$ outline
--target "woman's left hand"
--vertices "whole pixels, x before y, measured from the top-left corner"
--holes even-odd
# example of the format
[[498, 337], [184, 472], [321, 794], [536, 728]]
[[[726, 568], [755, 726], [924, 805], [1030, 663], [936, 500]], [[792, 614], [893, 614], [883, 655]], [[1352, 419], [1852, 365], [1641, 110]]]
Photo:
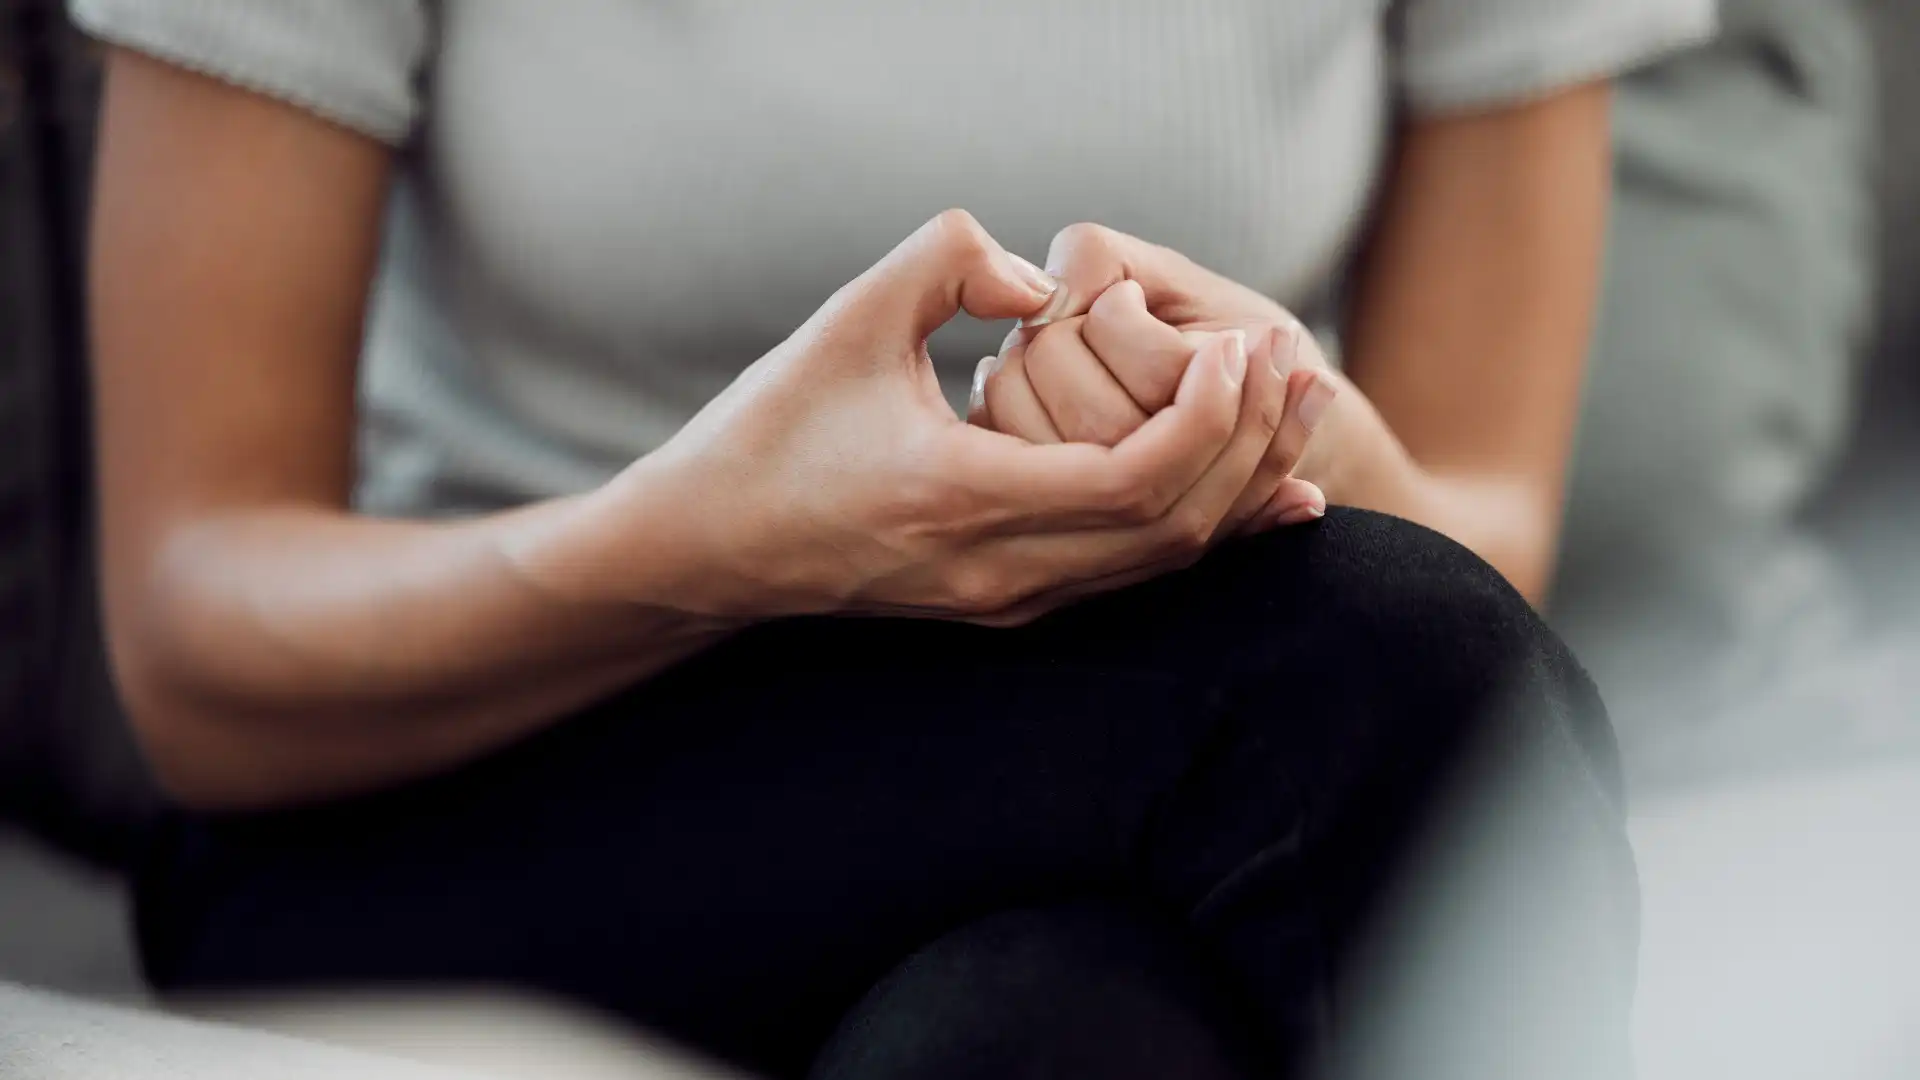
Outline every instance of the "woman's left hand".
[[1168, 403], [1203, 333], [1232, 329], [1246, 334], [1249, 363], [1269, 363], [1287, 383], [1285, 410], [1266, 458], [1219, 532], [1220, 537], [1313, 520], [1325, 512], [1326, 493], [1298, 468], [1311, 436], [1338, 389], [1337, 377], [1302, 324], [1273, 301], [1192, 263], [1177, 253], [1099, 226], [1077, 225], [1061, 232], [1052, 246], [1048, 269], [1061, 284], [1053, 303], [1010, 335], [998, 356], [984, 359], [975, 374], [969, 419], [973, 423], [1037, 442], [1089, 442], [1112, 446]]

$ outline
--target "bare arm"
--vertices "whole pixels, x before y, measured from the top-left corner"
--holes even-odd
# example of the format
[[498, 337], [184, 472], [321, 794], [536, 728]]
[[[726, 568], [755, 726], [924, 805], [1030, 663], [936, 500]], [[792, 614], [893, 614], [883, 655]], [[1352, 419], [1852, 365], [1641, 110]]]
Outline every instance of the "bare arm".
[[565, 501], [448, 525], [374, 520], [349, 515], [357, 354], [389, 166], [384, 147], [287, 107], [131, 54], [111, 58], [99, 169], [92, 280], [105, 592], [110, 641], [120, 688], [162, 779], [190, 801], [233, 806], [294, 799], [406, 778], [503, 742], [713, 640], [723, 626], [659, 608], [562, 600], [518, 572], [509, 552], [559, 529], [577, 506]]
[[[1584, 364], [1597, 302], [1610, 186], [1609, 90], [1598, 84], [1496, 113], [1415, 123], [1403, 134], [1373, 243], [1363, 261], [1345, 368], [1359, 394], [1340, 394], [1315, 442], [1330, 458], [1317, 467], [1329, 470], [1328, 497], [1400, 514], [1446, 533], [1482, 555], [1538, 603], [1551, 580]], [[1339, 424], [1374, 425], [1373, 409], [1398, 441], [1341, 438]], [[1360, 450], [1335, 461], [1335, 448]]]
[[[1534, 602], [1544, 598], [1554, 565], [1562, 493], [1598, 284], [1610, 179], [1609, 90], [1601, 83], [1500, 112], [1413, 123], [1400, 140], [1371, 247], [1362, 263], [1344, 374], [1332, 370], [1310, 337], [1271, 299], [1192, 262], [1180, 253], [1086, 222], [1056, 235], [1047, 264], [1065, 291], [977, 374], [975, 422], [1038, 441], [1057, 437], [1105, 442], [1123, 436], [1161, 404], [1185, 361], [1177, 340], [1152, 349], [1150, 329], [1099, 336], [1099, 309], [1144, 309], [1129, 325], [1160, 318], [1175, 330], [1280, 329], [1300, 347], [1286, 364], [1316, 373], [1293, 406], [1311, 437], [1280, 442], [1254, 494], [1305, 506], [1310, 495], [1403, 516], [1443, 532], [1485, 558]], [[1087, 340], [1056, 352], [1044, 379], [1028, 377], [1050, 338]], [[1274, 485], [1286, 472], [1320, 491]]]
[[381, 521], [350, 512], [356, 363], [389, 165], [382, 147], [289, 107], [138, 56], [119, 52], [110, 61], [94, 232], [93, 307], [106, 615], [115, 675], [157, 772], [178, 799], [197, 806], [243, 808], [318, 799], [434, 772], [546, 725], [578, 706], [653, 673], [754, 619], [805, 613], [900, 613], [1001, 624], [1031, 618], [1075, 595], [1193, 556], [1233, 508], [1273, 438], [1285, 386], [1266, 368], [1250, 371], [1236, 335], [1212, 335], [1170, 406], [1117, 446], [1038, 446], [961, 423], [941, 397], [924, 340], [961, 309], [986, 320], [1025, 317], [1045, 305], [1051, 285], [960, 210], [939, 214], [839, 292], [662, 446], [590, 493], [453, 523]]

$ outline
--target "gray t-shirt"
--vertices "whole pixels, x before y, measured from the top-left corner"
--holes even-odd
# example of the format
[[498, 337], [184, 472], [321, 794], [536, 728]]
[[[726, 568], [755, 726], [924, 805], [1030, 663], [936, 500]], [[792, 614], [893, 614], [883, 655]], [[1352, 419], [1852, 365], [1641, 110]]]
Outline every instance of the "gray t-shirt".
[[[1617, 71], [1710, 32], [1714, 0], [815, 0], [802, 4], [717, 0], [70, 0], [77, 22], [99, 36], [298, 104], [399, 148], [398, 178], [363, 356], [361, 506], [376, 513], [419, 514], [490, 508], [588, 488], [663, 441], [746, 365], [782, 339], [836, 289], [937, 210], [965, 206], [1010, 248], [1039, 259], [1057, 228], [1089, 219], [1165, 244], [1289, 304], [1315, 297], [1340, 273], [1375, 189], [1394, 113], [1428, 114], [1502, 104]], [[934, 354], [953, 397], [1002, 330], [965, 324], [936, 338]]]

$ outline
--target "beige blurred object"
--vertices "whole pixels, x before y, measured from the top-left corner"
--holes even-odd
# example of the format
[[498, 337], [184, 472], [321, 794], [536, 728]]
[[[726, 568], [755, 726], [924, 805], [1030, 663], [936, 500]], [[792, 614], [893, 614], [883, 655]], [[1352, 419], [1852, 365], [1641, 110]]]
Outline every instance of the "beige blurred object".
[[[365, 1053], [223, 1024], [98, 1003], [0, 982], [0, 1077], [12, 1080], [327, 1080], [350, 1076], [360, 1080], [486, 1080], [482, 1075]], [[545, 1075], [560, 1077], [565, 1073], [549, 1070]]]
[[615, 1022], [562, 1004], [523, 994], [475, 990], [407, 993], [388, 991], [353, 994], [280, 994], [248, 999], [201, 999], [171, 1004], [192, 1015], [443, 1068], [464, 1070], [503, 1080], [738, 1080], [745, 1074], [729, 1071], [661, 1041], [642, 1038]]
[[528, 997], [482, 992], [340, 994], [199, 1001], [173, 1014], [99, 1003], [0, 981], [0, 1078], [7, 1080], [319, 1080], [643, 1080], [718, 1080], [734, 1075], [581, 1012]]

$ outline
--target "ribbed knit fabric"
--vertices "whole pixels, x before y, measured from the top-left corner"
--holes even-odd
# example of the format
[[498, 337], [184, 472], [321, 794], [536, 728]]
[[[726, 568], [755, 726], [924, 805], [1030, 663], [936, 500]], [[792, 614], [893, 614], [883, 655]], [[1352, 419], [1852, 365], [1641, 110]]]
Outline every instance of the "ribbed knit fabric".
[[[1710, 32], [1713, 0], [815, 0], [806, 4], [645, 0], [70, 0], [77, 20], [97, 35], [288, 101], [399, 148], [399, 176], [363, 359], [362, 505], [377, 512], [434, 513], [493, 507], [586, 488], [665, 439], [736, 374], [920, 221], [949, 206], [968, 207], [1009, 247], [1038, 260], [1059, 227], [1089, 219], [1158, 241], [1290, 304], [1315, 298], [1338, 276], [1375, 185], [1391, 116], [1495, 106], [1617, 71]], [[962, 325], [935, 338], [934, 355], [956, 399], [976, 357], [995, 349], [1000, 329]]]
[[76, 23], [98, 35], [216, 77], [301, 105], [344, 125], [391, 143], [404, 140], [420, 110], [412, 76], [425, 56], [429, 21], [425, 3], [374, 0], [74, 0], [69, 5]]

